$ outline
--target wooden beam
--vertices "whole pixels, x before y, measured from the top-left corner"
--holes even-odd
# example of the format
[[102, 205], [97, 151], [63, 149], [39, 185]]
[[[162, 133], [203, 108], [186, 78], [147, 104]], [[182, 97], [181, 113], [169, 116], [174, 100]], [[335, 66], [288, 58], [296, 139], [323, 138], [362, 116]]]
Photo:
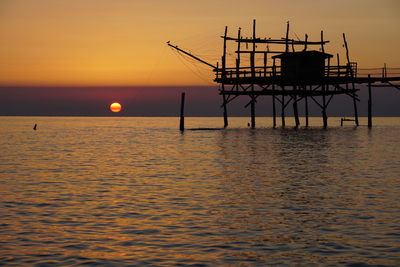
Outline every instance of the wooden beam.
[[[285, 45], [286, 43], [286, 38], [278, 39], [266, 39], [257, 38], [253, 40], [253, 38], [243, 38], [243, 37], [239, 39], [237, 38], [227, 37], [228, 42], [229, 41], [239, 41], [243, 43], [254, 43], [252, 42], [259, 43], [276, 44], [280, 44]], [[304, 46], [305, 42], [306, 41], [301, 41], [292, 39], [288, 39], [288, 42], [294, 44], [292, 45], [297, 45]], [[308, 46], [309, 45], [321, 45], [321, 42], [322, 41], [307, 41]], [[325, 44], [329, 43], [329, 41], [323, 41], [322, 43]], [[222, 35], [221, 38], [225, 38]]]

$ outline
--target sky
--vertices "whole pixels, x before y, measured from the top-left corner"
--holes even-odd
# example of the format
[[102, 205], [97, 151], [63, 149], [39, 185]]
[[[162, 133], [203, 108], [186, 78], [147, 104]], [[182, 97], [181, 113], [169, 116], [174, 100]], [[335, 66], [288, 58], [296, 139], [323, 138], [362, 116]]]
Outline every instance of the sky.
[[[397, 31], [400, 24], [400, 1], [396, 0], [252, 0], [245, 1], [227, 0], [211, 1], [151, 0], [0, 0], [0, 84], [3, 104], [11, 99], [16, 102], [23, 97], [29, 104], [29, 98], [42, 96], [48, 101], [63, 101], [62, 95], [70, 95], [75, 92], [75, 96], [64, 97], [71, 103], [71, 113], [86, 113], [81, 108], [74, 110], [80, 100], [98, 104], [115, 100], [128, 102], [135, 98], [135, 103], [148, 101], [155, 105], [161, 115], [167, 111], [157, 107], [170, 98], [172, 88], [196, 88], [211, 86], [213, 90], [203, 90], [212, 99], [217, 99], [217, 86], [213, 81], [213, 73], [209, 67], [181, 57], [165, 44], [168, 40], [214, 64], [221, 58], [223, 28], [228, 25], [228, 35], [236, 36], [238, 27], [242, 28], [243, 35], [251, 36], [252, 19], [257, 19], [257, 35], [264, 37], [281, 38], [285, 35], [286, 21], [290, 21], [292, 38], [302, 37], [307, 33], [310, 40], [319, 40], [321, 29], [329, 42], [325, 51], [333, 54], [340, 53], [343, 58], [342, 33], [346, 33], [352, 61], [357, 61], [360, 68], [382, 67], [385, 62], [388, 67], [400, 67], [400, 36]], [[24, 109], [17, 103], [7, 103], [13, 109]], [[0, 107], [0, 115], [11, 111]], [[35, 109], [28, 109], [25, 113], [36, 114]], [[140, 98], [147, 87], [146, 97]], [[48, 111], [57, 115], [57, 109]], [[130, 93], [121, 87], [129, 88]]]

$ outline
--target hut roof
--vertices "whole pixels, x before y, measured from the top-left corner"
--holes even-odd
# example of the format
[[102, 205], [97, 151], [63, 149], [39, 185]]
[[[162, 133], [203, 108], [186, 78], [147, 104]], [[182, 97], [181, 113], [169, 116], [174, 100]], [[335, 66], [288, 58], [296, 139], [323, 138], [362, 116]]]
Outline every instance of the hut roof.
[[330, 54], [318, 51], [313, 50], [311, 51], [307, 51], [291, 52], [287, 52], [273, 56], [271, 57], [274, 58], [282, 58], [293, 57], [297, 57], [308, 56], [315, 57], [319, 56], [325, 58], [329, 58], [334, 57]]

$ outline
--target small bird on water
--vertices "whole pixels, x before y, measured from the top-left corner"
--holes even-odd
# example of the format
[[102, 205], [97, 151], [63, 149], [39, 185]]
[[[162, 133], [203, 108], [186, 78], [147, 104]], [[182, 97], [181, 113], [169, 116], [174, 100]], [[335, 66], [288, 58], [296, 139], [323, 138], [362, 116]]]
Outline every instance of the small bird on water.
[[35, 124], [33, 128], [33, 130], [37, 130], [37, 124]]

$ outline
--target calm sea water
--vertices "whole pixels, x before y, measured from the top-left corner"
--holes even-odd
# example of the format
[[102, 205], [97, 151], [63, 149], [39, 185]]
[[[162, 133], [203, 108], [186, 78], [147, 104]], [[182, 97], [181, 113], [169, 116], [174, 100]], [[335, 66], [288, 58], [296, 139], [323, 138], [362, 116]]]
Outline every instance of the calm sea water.
[[[267, 265], [292, 266], [342, 265], [347, 266], [400, 266], [400, 118], [375, 118], [375, 128], [369, 130], [365, 127], [338, 127], [338, 118], [330, 118], [329, 123], [333, 126], [326, 130], [316, 127], [309, 129], [270, 129], [271, 118], [260, 118], [257, 122], [261, 128], [254, 130], [247, 129], [248, 118], [231, 118], [231, 129], [211, 131], [189, 131], [179, 134], [177, 118], [91, 118], [1, 117], [0, 125], [0, 265], [37, 266], [77, 265], [198, 266], [263, 266]], [[219, 127], [222, 123], [220, 118], [187, 118], [188, 127]], [[322, 125], [320, 118], [312, 120], [314, 125]], [[38, 123], [37, 132], [31, 128]]]

